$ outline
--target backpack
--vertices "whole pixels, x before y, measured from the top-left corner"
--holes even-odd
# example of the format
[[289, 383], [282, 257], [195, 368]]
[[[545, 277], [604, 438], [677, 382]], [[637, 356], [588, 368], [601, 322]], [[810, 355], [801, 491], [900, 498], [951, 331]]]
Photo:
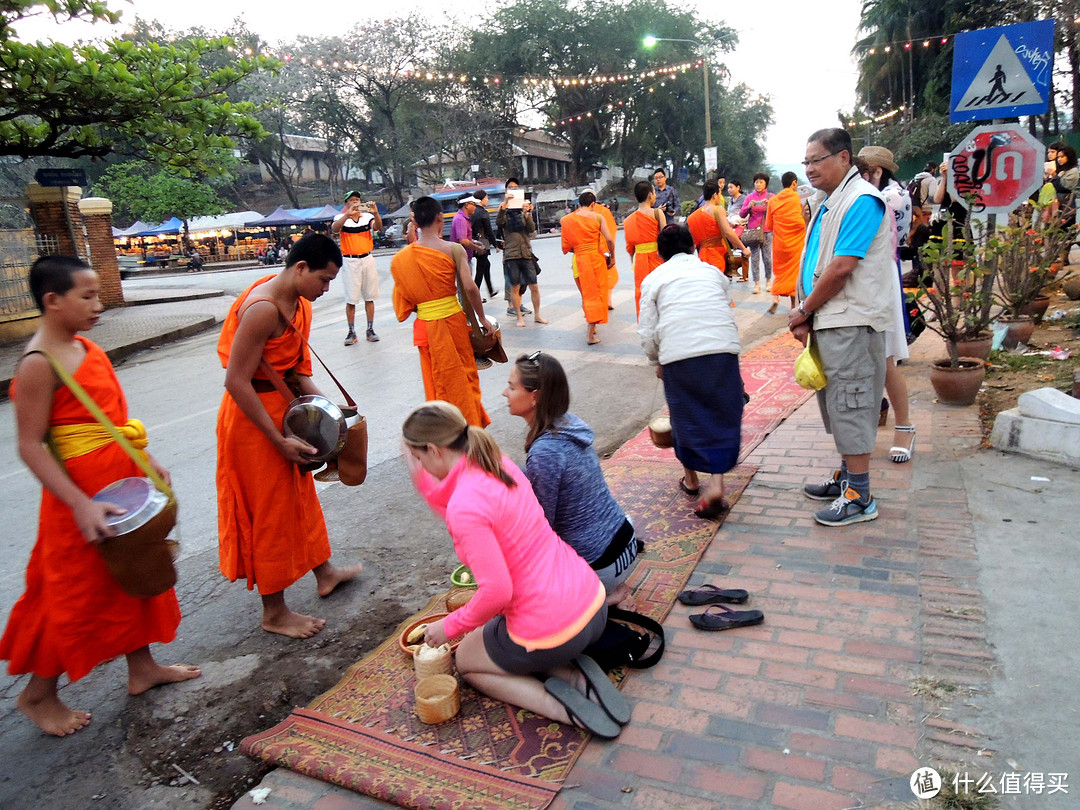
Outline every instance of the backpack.
[[[610, 606], [608, 613], [608, 620], [601, 637], [584, 651], [606, 672], [624, 665], [637, 670], [654, 666], [660, 659], [665, 649], [665, 638], [662, 626], [652, 619], [641, 614]], [[659, 640], [657, 647], [652, 653], [648, 652], [655, 638]]]
[[927, 196], [924, 187], [924, 181], [931, 176], [926, 171], [918, 173], [907, 185], [907, 190], [910, 196], [913, 211], [921, 207], [925, 204]]

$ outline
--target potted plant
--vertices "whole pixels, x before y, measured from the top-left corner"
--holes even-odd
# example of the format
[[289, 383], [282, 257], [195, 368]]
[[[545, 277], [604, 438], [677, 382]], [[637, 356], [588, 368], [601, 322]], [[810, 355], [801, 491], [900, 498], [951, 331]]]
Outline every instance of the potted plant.
[[989, 241], [999, 260], [999, 279], [995, 293], [997, 302], [1002, 306], [1003, 314], [999, 321], [1010, 324], [1004, 345], [1009, 348], [1029, 340], [1037, 319], [1030, 316], [1041, 313], [1035, 305], [1040, 298], [1046, 297], [1043, 288], [1053, 278], [1065, 247], [1071, 239], [1070, 234], [1055, 221], [1045, 222], [1037, 215], [1033, 224], [1021, 223], [1014, 217], [1009, 226], [992, 235]]
[[940, 401], [946, 404], [967, 405], [973, 403], [985, 374], [985, 358], [962, 354], [961, 346], [965, 342], [981, 338], [986, 341], [987, 355], [989, 350], [988, 327], [990, 323], [997, 264], [987, 250], [986, 243], [975, 238], [970, 220], [958, 228], [959, 234], [954, 234], [953, 223], [947, 219], [940, 241], [930, 241], [920, 251], [925, 270], [914, 298], [932, 316], [926, 318], [926, 326], [944, 338], [948, 356], [933, 362], [931, 366], [931, 382]]

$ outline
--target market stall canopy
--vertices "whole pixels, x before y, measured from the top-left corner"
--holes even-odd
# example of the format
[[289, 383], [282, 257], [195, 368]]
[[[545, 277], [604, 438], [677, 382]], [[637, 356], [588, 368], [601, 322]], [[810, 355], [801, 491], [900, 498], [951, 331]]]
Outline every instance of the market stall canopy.
[[249, 221], [259, 218], [263, 215], [256, 211], [248, 210], [214, 216], [206, 216], [193, 218], [189, 222], [189, 229], [193, 232], [243, 229]]
[[117, 229], [114, 229], [114, 236], [134, 236], [150, 229], [152, 226], [140, 220], [138, 220], [130, 226], [117, 232]]
[[395, 219], [408, 218], [411, 214], [410, 204], [406, 203], [406, 204], [385, 216], [389, 219]]
[[332, 221], [338, 217], [341, 213], [340, 209], [328, 204], [318, 209], [314, 209], [313, 213], [307, 215], [303, 217], [306, 222], [325, 222]]
[[305, 224], [304, 220], [289, 213], [284, 208], [279, 206], [275, 211], [263, 218], [257, 219], [246, 222], [246, 227], [280, 227]]
[[168, 220], [155, 227], [143, 231], [134, 235], [143, 236], [150, 236], [173, 235], [179, 234], [183, 227], [183, 221], [176, 217], [173, 217]]
[[578, 198], [573, 189], [565, 188], [557, 188], [538, 192], [536, 199], [537, 204], [560, 202], [565, 202]]

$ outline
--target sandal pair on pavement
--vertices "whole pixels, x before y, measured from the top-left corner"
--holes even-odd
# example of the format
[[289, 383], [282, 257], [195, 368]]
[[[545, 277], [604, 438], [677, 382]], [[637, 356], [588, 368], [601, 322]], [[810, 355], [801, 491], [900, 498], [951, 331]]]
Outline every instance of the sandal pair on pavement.
[[[619, 735], [622, 726], [629, 722], [631, 714], [630, 706], [608, 677], [593, 659], [584, 655], [579, 655], [572, 662], [585, 678], [585, 693], [580, 692], [563, 679], [553, 676], [544, 681], [545, 690], [563, 705], [572, 723], [603, 739], [614, 739]], [[595, 703], [589, 697], [595, 697]]]

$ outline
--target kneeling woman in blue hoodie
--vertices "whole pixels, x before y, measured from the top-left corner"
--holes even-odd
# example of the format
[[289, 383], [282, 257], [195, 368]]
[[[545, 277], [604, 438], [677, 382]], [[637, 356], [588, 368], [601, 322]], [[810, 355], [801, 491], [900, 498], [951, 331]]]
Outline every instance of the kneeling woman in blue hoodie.
[[626, 515], [612, 496], [602, 472], [593, 444], [594, 432], [580, 418], [568, 412], [570, 397], [566, 375], [560, 363], [551, 355], [538, 351], [519, 356], [511, 370], [505, 393], [511, 414], [523, 418], [529, 426], [525, 447], [527, 455], [525, 472], [553, 530], [594, 569], [608, 592], [608, 604], [623, 604], [629, 596], [629, 588], [625, 583], [642, 548]]

